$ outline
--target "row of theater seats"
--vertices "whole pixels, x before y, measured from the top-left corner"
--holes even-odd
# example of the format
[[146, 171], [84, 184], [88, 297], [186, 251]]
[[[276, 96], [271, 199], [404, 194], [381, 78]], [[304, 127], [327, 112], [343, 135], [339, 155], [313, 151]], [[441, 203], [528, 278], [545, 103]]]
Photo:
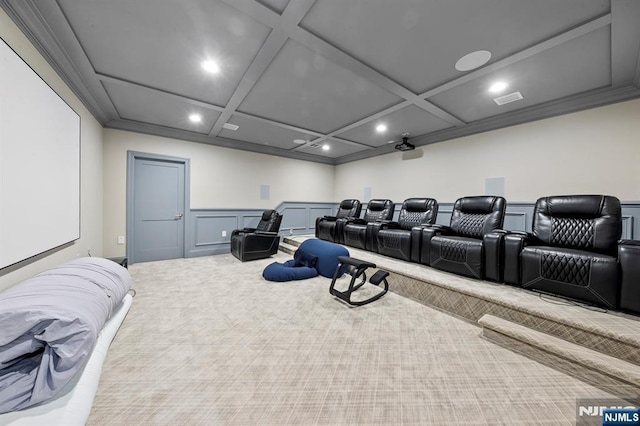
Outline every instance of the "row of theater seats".
[[455, 201], [449, 227], [435, 224], [438, 208], [437, 200], [429, 198], [411, 198], [404, 201], [396, 222], [392, 221], [395, 204], [390, 200], [377, 199], [369, 201], [362, 219], [360, 201], [351, 199], [341, 202], [336, 216], [319, 217], [316, 221], [316, 237], [473, 278], [500, 282], [580, 300], [610, 309], [617, 309], [640, 314], [640, 240], [620, 240], [622, 229], [621, 203], [616, 197], [601, 195], [546, 196], [536, 201], [531, 233], [502, 230], [507, 202], [503, 197], [491, 196], [464, 197]]

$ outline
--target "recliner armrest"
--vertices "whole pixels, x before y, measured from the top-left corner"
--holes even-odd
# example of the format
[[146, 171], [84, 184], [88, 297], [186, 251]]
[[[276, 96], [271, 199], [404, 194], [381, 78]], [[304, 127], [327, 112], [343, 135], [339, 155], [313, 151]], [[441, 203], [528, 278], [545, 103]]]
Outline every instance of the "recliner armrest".
[[621, 272], [622, 276], [621, 283], [619, 304], [621, 309], [640, 314], [640, 240], [620, 240], [618, 243], [618, 257], [621, 268]]
[[278, 232], [264, 231], [256, 231], [252, 233], [253, 235], [264, 236], [268, 236], [273, 237], [278, 235]]
[[348, 217], [346, 218], [340, 218], [336, 219], [336, 223], [334, 231], [334, 238], [333, 242], [336, 243], [340, 244], [344, 244], [344, 228], [351, 218], [352, 219], [354, 218], [352, 217]]
[[426, 227], [432, 228], [437, 230], [441, 229], [450, 228], [449, 226], [440, 224], [430, 224], [423, 227], [427, 228]]
[[435, 224], [422, 228], [420, 234], [420, 245], [421, 246], [419, 263], [430, 266], [430, 244], [433, 237], [450, 228], [447, 226]]
[[384, 222], [369, 222], [367, 225], [366, 234], [365, 249], [369, 251], [377, 253], [378, 251], [378, 243], [377, 239], [378, 233], [382, 227]]
[[323, 220], [332, 221], [338, 220], [336, 216], [332, 216], [326, 215], [322, 217]]
[[380, 224], [380, 229], [399, 229], [401, 228], [398, 222], [392, 221], [381, 221]]
[[425, 227], [430, 225], [425, 225], [423, 226], [415, 226], [411, 228], [411, 253], [410, 257], [412, 262], [419, 263], [421, 259], [422, 245], [422, 241], [421, 234], [423, 229], [425, 229]]
[[353, 224], [366, 225], [368, 222], [363, 219], [359, 218], [350, 217], [346, 219], [346, 224]]
[[431, 228], [434, 233], [434, 237], [436, 235], [454, 235], [455, 233], [451, 227], [446, 225], [434, 224], [432, 225], [428, 225], [428, 228]]
[[505, 231], [507, 234], [512, 235], [520, 236], [524, 237], [533, 238], [533, 236], [531, 233], [524, 231]]
[[483, 236], [484, 260], [485, 274], [485, 278], [490, 281], [499, 282], [503, 282], [504, 264], [504, 238], [508, 233], [508, 231], [498, 229], [488, 233]]
[[233, 237], [237, 235], [245, 234], [252, 231], [245, 231], [245, 229], [236, 229], [232, 231], [231, 237]]
[[520, 231], [509, 231], [504, 237], [504, 282], [514, 285], [521, 285], [521, 275], [520, 252], [528, 245], [530, 245], [533, 240], [532, 234]]

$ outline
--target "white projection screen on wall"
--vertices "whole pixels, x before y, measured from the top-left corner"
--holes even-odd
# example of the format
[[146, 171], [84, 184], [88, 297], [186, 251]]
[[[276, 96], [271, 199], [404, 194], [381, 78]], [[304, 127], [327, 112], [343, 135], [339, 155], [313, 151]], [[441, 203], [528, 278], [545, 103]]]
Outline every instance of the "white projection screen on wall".
[[80, 116], [52, 90], [4, 41], [0, 40], [0, 269], [6, 267], [76, 240], [80, 237]]

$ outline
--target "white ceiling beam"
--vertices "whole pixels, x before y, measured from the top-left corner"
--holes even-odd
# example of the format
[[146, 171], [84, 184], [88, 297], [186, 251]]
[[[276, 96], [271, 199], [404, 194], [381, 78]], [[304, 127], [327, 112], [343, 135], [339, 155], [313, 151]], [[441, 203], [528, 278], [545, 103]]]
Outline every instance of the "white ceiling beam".
[[327, 59], [343, 67], [368, 80], [403, 99], [409, 101], [430, 113], [454, 125], [459, 126], [466, 125], [463, 121], [444, 110], [430, 103], [388, 77], [358, 60], [346, 53], [316, 36], [297, 26], [288, 30], [288, 34], [292, 39], [318, 53]]
[[143, 88], [148, 91], [157, 93], [158, 94], [196, 106], [218, 111], [224, 111], [223, 107], [191, 98], [144, 85], [143, 85], [126, 80], [96, 72], [95, 75], [101, 81], [116, 84], [123, 87], [132, 87]]
[[[273, 28], [280, 28], [292, 39], [329, 60], [347, 69], [368, 80], [401, 98], [409, 101], [421, 108], [453, 125], [460, 126], [467, 124], [461, 120], [444, 110], [430, 103], [393, 80], [318, 37], [312, 34], [298, 26], [300, 19], [301, 21], [313, 4], [315, 0], [295, 1], [290, 2], [282, 16], [261, 5], [253, 0], [222, 0], [227, 4], [254, 18], [260, 22]], [[288, 15], [289, 8], [295, 8], [290, 12], [292, 16]]]
[[314, 131], [283, 123], [257, 116], [252, 115], [238, 111], [234, 111], [233, 115], [249, 119], [267, 124], [278, 127], [286, 129], [295, 131], [301, 133], [308, 134], [309, 136], [320, 137], [326, 136], [322, 133]]
[[218, 119], [210, 132], [210, 136], [217, 136], [222, 129], [222, 127], [233, 114], [251, 90], [264, 71], [287, 41], [287, 37], [282, 31], [276, 30], [272, 30], [268, 37], [242, 78]]
[[[406, 100], [393, 106], [355, 122], [336, 130], [331, 132], [312, 142], [316, 143], [332, 138], [337, 139], [341, 141], [348, 141], [345, 139], [335, 137], [337, 135], [353, 129], [373, 121], [413, 104], [411, 101]], [[303, 147], [297, 147], [293, 150], [297, 150]], [[367, 145], [366, 146], [371, 148], [371, 146]], [[351, 141], [347, 142], [356, 143]]]
[[[222, 129], [222, 126], [229, 120], [257, 82], [263, 73], [276, 56], [288, 39], [287, 34], [280, 29], [281, 23], [286, 23], [290, 25], [297, 25], [312, 6], [315, 0], [298, 0], [289, 4], [281, 17], [265, 8], [264, 6], [260, 7], [255, 5], [251, 6], [252, 11], [273, 24], [273, 29], [262, 46], [242, 78], [218, 119], [210, 132], [210, 136], [214, 137], [218, 135]], [[241, 6], [247, 6], [246, 2], [231, 2], [230, 5], [234, 7]], [[274, 23], [274, 14], [278, 17]]]

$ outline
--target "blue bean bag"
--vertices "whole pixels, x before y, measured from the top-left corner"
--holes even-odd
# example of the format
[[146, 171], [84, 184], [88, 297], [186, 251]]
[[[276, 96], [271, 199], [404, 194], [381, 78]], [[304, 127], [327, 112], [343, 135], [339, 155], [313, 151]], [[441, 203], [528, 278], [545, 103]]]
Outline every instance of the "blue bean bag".
[[281, 282], [306, 279], [315, 277], [319, 274], [315, 268], [302, 265], [296, 265], [295, 260], [294, 259], [281, 263], [275, 262], [268, 265], [263, 271], [263, 277], [269, 281]]
[[347, 249], [341, 245], [319, 239], [307, 239], [299, 247], [298, 251], [301, 250], [317, 257], [317, 261], [315, 267], [320, 275], [328, 278], [332, 278], [338, 263], [338, 256], [349, 256], [349, 253]]
[[348, 250], [342, 246], [333, 243], [318, 239], [310, 239], [303, 242], [294, 254], [294, 259], [281, 263], [275, 262], [268, 265], [263, 271], [263, 276], [266, 280], [280, 282], [312, 278], [320, 274], [331, 279], [338, 264], [338, 256], [349, 256]]

